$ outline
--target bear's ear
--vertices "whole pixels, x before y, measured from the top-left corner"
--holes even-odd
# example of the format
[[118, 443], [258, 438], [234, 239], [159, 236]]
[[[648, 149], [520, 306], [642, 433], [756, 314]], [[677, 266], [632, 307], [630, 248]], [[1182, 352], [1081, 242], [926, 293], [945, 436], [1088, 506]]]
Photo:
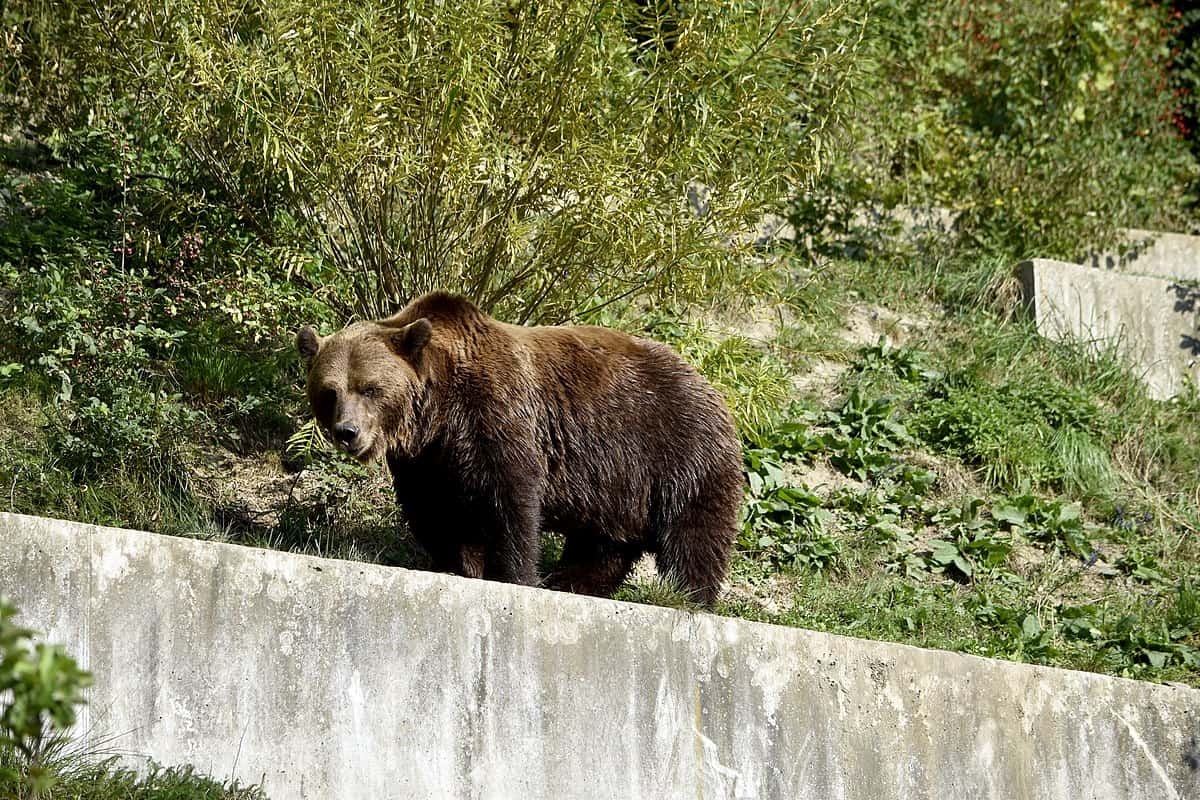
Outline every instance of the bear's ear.
[[322, 339], [311, 326], [305, 326], [298, 333], [296, 339], [296, 346], [300, 355], [307, 365], [316, 356], [320, 348]]
[[427, 318], [422, 318], [388, 335], [390, 345], [394, 352], [415, 364], [419, 362], [423, 351], [431, 336], [433, 326]]

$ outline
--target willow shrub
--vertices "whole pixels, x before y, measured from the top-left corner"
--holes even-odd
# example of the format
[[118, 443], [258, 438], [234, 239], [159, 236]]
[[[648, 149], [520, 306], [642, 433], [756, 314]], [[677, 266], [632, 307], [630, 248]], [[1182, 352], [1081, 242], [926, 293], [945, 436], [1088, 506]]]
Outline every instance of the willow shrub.
[[336, 272], [325, 291], [348, 312], [379, 315], [427, 288], [460, 290], [513, 320], [539, 321], [586, 317], [591, 310], [625, 297], [686, 298], [718, 291], [738, 262], [730, 253], [755, 216], [817, 173], [834, 139], [860, 30], [846, 2], [622, 2], [618, 0], [342, 2], [319, 0], [135, 0], [121, 3], [73, 0], [56, 4], [55, 17], [72, 20], [81, 80], [106, 81], [108, 93], [132, 92], [139, 107], [186, 147], [196, 163], [252, 215], [268, 217], [286, 205]]

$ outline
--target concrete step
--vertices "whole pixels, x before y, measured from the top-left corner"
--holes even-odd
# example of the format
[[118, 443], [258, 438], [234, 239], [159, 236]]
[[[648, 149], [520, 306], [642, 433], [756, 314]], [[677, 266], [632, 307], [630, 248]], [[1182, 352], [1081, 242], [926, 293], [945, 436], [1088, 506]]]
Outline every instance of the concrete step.
[[1041, 335], [1057, 340], [1075, 339], [1089, 343], [1096, 350], [1116, 347], [1146, 384], [1152, 397], [1164, 400], [1181, 392], [1187, 381], [1200, 379], [1200, 335], [1197, 302], [1200, 298], [1200, 289], [1170, 278], [1134, 274], [1045, 259], [1033, 259], [1017, 265], [1025, 300]]
[[460, 797], [529, 800], [671, 800], [675, 798], [887, 798], [1120, 799], [1200, 797], [1200, 691], [1032, 666], [488, 582], [0, 513], [0, 590], [23, 610], [20, 621], [66, 646], [96, 677], [78, 735], [133, 762], [189, 763], [213, 775], [263, 783], [272, 800]]
[[1084, 261], [1086, 265], [1131, 274], [1154, 276], [1182, 281], [1200, 281], [1200, 236], [1135, 229], [1122, 231], [1129, 243], [1115, 251], [1094, 255]]

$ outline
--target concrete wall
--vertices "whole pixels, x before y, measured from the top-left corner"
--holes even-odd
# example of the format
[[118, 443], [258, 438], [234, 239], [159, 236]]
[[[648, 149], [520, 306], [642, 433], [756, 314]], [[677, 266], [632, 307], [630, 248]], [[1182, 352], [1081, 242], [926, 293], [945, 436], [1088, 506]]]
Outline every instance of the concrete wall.
[[1200, 331], [1198, 325], [1200, 290], [1167, 278], [1137, 275], [1044, 259], [1033, 259], [1017, 266], [1025, 298], [1042, 336], [1058, 339], [1076, 339], [1091, 343], [1097, 349], [1116, 346], [1146, 383], [1151, 396], [1162, 400], [1177, 394], [1187, 381], [1200, 379]]
[[1135, 229], [1129, 229], [1121, 232], [1129, 243], [1118, 251], [1094, 255], [1086, 261], [1093, 266], [1131, 274], [1157, 276], [1174, 280], [1200, 281], [1200, 236]]
[[756, 798], [1107, 799], [1200, 797], [1200, 692], [985, 659], [424, 573], [10, 515], [0, 515], [0, 591], [20, 604], [24, 622], [65, 643], [96, 676], [81, 728], [94, 744], [264, 783], [273, 798], [451, 798], [580, 799]]

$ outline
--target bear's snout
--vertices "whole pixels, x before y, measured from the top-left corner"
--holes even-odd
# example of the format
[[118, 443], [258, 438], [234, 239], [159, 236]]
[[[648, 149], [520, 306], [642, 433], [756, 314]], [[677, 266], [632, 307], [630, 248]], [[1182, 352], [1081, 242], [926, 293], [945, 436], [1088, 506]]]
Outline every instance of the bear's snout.
[[351, 449], [360, 432], [358, 427], [351, 423], [342, 422], [335, 425], [333, 429], [333, 434], [336, 441], [347, 449]]

